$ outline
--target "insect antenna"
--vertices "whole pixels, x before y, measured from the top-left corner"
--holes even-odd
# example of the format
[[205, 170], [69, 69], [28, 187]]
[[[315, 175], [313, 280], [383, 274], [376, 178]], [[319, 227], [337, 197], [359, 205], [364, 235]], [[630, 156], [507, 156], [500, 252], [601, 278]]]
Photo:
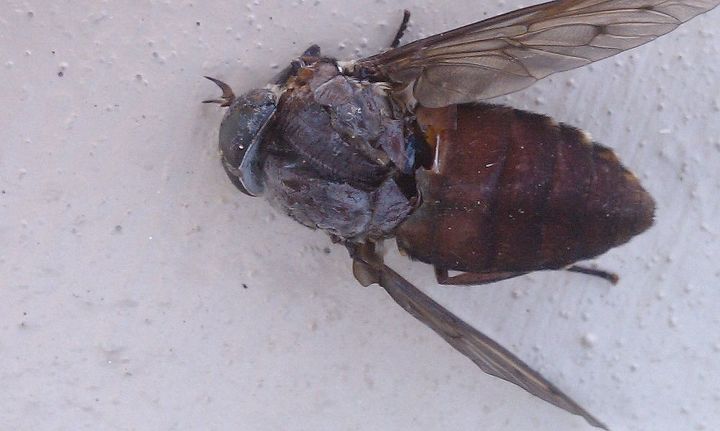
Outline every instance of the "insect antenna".
[[222, 95], [220, 99], [213, 99], [205, 100], [201, 103], [215, 103], [220, 104], [221, 107], [227, 107], [232, 104], [236, 97], [233, 92], [229, 85], [221, 81], [211, 77], [205, 75], [205, 78], [215, 83], [222, 91]]

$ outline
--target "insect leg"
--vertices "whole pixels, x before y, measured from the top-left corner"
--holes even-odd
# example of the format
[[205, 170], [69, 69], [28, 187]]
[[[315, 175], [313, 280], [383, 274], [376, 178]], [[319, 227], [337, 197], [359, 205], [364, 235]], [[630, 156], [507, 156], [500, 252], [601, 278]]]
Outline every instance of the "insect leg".
[[614, 285], [618, 283], [619, 277], [617, 274], [606, 271], [593, 268], [589, 268], [581, 266], [574, 265], [566, 268], [567, 271], [585, 274], [602, 278], [608, 281]]
[[382, 257], [375, 251], [375, 243], [369, 242], [361, 244], [350, 242], [345, 242], [341, 240], [337, 242], [343, 242], [353, 260], [353, 274], [358, 282], [365, 287], [375, 284], [380, 284], [380, 269], [383, 265]]
[[479, 273], [472, 273], [468, 272], [459, 274], [454, 276], [449, 276], [448, 270], [435, 266], [435, 273], [437, 282], [442, 285], [476, 285], [487, 284], [527, 274], [527, 272], [501, 272]]
[[403, 19], [401, 24], [390, 46], [392, 48], [397, 48], [400, 44], [402, 38], [404, 34], [407, 29], [410, 17], [410, 13], [408, 10], [404, 10]]
[[[463, 273], [453, 276], [449, 276], [448, 270], [443, 268], [435, 267], [435, 274], [438, 283], [442, 285], [477, 285], [488, 284], [526, 274], [528, 272], [501, 272], [479, 273]], [[618, 275], [607, 271], [579, 266], [575, 265], [564, 269], [568, 271], [599, 277], [613, 284], [617, 284], [619, 277]]]

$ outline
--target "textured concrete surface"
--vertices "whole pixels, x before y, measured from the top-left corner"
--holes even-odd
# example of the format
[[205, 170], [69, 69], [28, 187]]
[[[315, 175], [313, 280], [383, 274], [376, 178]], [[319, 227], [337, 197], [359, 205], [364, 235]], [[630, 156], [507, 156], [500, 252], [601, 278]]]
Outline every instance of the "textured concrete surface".
[[[414, 12], [409, 39], [425, 36], [519, 7], [518, 1], [484, 2], [461, 0], [442, 6], [432, 0], [362, 1], [169, 2], [5, 1], [0, 11], [0, 294], [0, 430], [588, 430], [586, 423], [483, 373], [396, 306], [379, 288], [359, 288], [351, 276], [347, 255], [323, 236], [274, 213], [265, 202], [238, 194], [221, 170], [215, 145], [222, 110], [198, 102], [218, 92], [202, 75], [221, 77], [240, 92], [257, 87], [311, 43], [320, 43], [328, 54], [344, 57], [372, 54], [389, 42], [404, 7]], [[477, 288], [436, 288], [430, 269], [392, 254], [390, 262], [434, 297], [525, 359], [616, 430], [712, 430], [720, 427], [720, 77], [720, 11], [715, 11], [644, 47], [580, 70], [557, 75], [501, 102], [544, 113], [584, 129], [617, 152], [658, 201], [657, 223], [649, 232], [594, 262], [622, 274], [618, 287], [571, 273], [544, 273]]]

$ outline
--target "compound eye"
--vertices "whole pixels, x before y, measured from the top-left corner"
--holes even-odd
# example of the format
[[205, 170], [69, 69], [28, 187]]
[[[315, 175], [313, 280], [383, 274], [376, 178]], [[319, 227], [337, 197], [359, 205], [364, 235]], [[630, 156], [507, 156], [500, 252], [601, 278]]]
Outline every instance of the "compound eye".
[[262, 172], [263, 156], [261, 149], [262, 137], [276, 109], [276, 102], [275, 95], [268, 89], [257, 89], [235, 99], [227, 111], [220, 127], [219, 142], [223, 164], [228, 175], [233, 182], [240, 190], [249, 195], [256, 196], [262, 194], [264, 187]]

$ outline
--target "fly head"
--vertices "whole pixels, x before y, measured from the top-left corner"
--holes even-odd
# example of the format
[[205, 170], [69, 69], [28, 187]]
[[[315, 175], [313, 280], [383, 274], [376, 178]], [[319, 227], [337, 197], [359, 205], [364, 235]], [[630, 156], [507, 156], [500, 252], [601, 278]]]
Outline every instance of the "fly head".
[[219, 134], [219, 146], [222, 156], [222, 163], [227, 174], [235, 186], [244, 193], [256, 197], [264, 192], [264, 184], [262, 172], [263, 156], [261, 145], [263, 136], [269, 125], [276, 110], [277, 99], [275, 93], [269, 89], [256, 89], [236, 98], [228, 85], [213, 78], [209, 78], [223, 90], [223, 95], [220, 99], [204, 101], [208, 103], [219, 103], [223, 106], [229, 106], [221, 124]]

